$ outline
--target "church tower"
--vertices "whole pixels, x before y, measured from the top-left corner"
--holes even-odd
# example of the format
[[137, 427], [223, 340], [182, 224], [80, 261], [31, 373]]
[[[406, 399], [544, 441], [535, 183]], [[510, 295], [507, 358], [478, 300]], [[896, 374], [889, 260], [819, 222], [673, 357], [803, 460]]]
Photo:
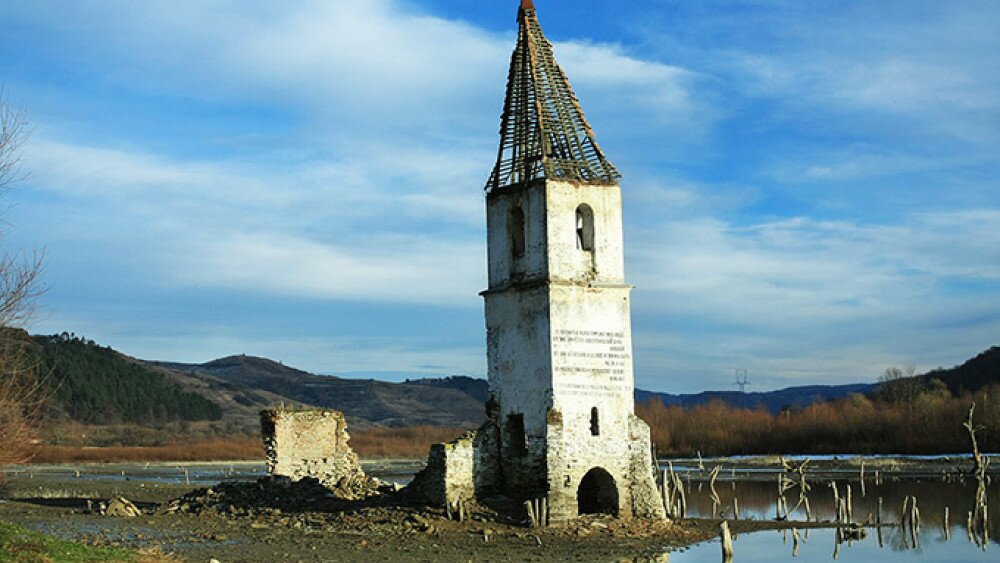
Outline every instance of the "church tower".
[[497, 487], [512, 498], [547, 498], [551, 520], [565, 520], [581, 513], [604, 512], [624, 516], [662, 518], [664, 514], [652, 477], [649, 428], [635, 415], [629, 288], [624, 277], [620, 174], [604, 155], [563, 70], [556, 64], [551, 45], [543, 35], [532, 0], [522, 0], [518, 15], [518, 39], [510, 64], [497, 161], [486, 186], [489, 286], [484, 292], [490, 391], [489, 416], [498, 442], [488, 464], [498, 467]]

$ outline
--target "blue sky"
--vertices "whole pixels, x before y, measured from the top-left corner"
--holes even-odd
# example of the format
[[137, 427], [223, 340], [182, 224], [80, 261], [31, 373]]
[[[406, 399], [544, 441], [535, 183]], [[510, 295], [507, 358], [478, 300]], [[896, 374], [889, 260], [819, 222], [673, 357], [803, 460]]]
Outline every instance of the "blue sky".
[[[486, 373], [480, 290], [486, 286], [483, 186], [495, 156], [499, 115], [515, 28], [516, 1], [373, 0], [345, 2], [182, 1], [0, 2], [0, 78], [10, 99], [28, 110], [35, 130], [23, 153], [31, 178], [6, 195], [7, 249], [47, 249], [46, 293], [33, 332], [73, 331], [141, 358], [199, 362], [234, 353], [262, 354], [314, 372], [383, 377]], [[755, 389], [874, 380], [887, 365], [913, 364], [922, 370], [954, 365], [1000, 341], [1000, 3], [992, 1], [769, 2], [537, 0], [540, 19], [610, 160], [623, 172], [627, 278], [636, 286], [633, 305], [636, 381], [641, 388], [679, 392], [730, 388], [734, 367], [746, 367]]]

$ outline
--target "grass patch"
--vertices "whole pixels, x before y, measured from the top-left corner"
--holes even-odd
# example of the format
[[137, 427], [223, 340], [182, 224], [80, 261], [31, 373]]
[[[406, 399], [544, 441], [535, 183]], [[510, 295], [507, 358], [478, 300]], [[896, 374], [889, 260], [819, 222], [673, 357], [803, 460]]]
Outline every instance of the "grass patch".
[[36, 563], [61, 563], [117, 561], [143, 561], [139, 553], [123, 549], [107, 547], [95, 547], [64, 540], [29, 530], [16, 525], [0, 521], [0, 561], [4, 562], [11, 561]]

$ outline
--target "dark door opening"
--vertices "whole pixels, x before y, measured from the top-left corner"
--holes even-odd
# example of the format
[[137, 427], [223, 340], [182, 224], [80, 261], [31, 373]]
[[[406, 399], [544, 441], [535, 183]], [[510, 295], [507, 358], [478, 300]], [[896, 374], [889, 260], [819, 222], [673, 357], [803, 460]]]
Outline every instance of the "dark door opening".
[[618, 491], [613, 477], [603, 468], [595, 467], [586, 473], [580, 483], [577, 494], [578, 500], [578, 514], [603, 514], [618, 515], [619, 501]]

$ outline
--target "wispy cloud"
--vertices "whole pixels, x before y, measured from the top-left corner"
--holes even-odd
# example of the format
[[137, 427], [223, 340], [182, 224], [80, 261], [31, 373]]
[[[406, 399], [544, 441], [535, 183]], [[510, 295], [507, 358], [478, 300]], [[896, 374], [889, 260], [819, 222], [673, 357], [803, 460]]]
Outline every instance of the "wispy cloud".
[[484, 286], [482, 245], [461, 244], [419, 235], [374, 235], [347, 245], [324, 243], [271, 233], [239, 233], [231, 236], [220, 234], [179, 246], [176, 255], [168, 256], [162, 269], [171, 271], [171, 277], [183, 287], [224, 288], [296, 297], [375, 300], [479, 307], [476, 290]]

